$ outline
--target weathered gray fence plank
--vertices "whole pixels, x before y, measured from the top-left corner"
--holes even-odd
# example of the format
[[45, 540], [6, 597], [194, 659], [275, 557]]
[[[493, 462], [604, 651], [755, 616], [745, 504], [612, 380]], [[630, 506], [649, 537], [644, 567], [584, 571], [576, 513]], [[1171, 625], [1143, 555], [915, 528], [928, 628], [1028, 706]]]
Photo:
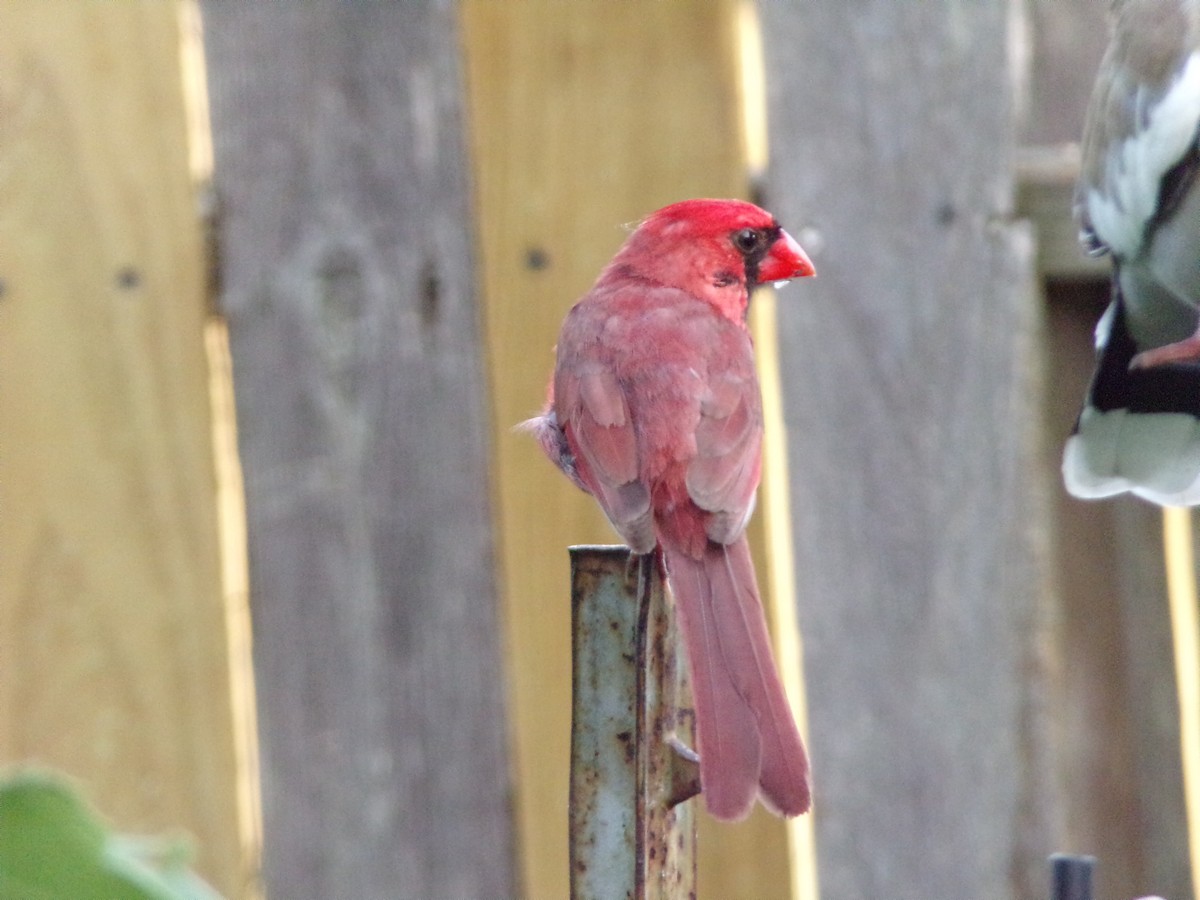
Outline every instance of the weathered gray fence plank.
[[783, 221], [808, 232], [819, 275], [804, 303], [780, 303], [780, 337], [796, 538], [796, 562], [814, 768], [816, 830], [822, 894], [829, 897], [987, 898], [1043, 896], [1050, 837], [1034, 611], [1045, 582], [1041, 567], [1046, 478], [1039, 476], [1038, 312], [1032, 278], [1032, 241], [1028, 230], [1011, 221], [1014, 141], [1007, 0], [910, 4], [816, 0], [802, 4], [762, 4], [772, 146], [767, 202]]
[[1030, 145], [1049, 145], [1080, 141], [1086, 107], [1100, 59], [1108, 42], [1108, 3], [1095, 0], [1013, 0], [1021, 8], [1029, 34], [1028, 56], [1030, 72], [1018, 123], [1020, 143]]
[[375, 3], [235, 4], [203, 3], [215, 149], [221, 305], [229, 319], [247, 497], [256, 664], [263, 759], [266, 884], [274, 897], [500, 897], [514, 893], [486, 469], [485, 412], [473, 278], [455, 17], [452, 3]]

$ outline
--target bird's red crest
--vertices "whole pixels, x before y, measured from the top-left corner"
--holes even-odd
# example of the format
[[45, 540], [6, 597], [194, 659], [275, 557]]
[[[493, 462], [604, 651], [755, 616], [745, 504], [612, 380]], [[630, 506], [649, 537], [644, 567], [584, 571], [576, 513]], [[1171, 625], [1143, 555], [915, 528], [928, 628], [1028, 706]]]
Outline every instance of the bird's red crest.
[[783, 281], [815, 274], [813, 266], [797, 242], [782, 229], [771, 214], [753, 204], [739, 200], [693, 199], [669, 205], [644, 218], [600, 278], [598, 284], [632, 275], [686, 291], [713, 304], [729, 319], [744, 321], [750, 288], [759, 283]]

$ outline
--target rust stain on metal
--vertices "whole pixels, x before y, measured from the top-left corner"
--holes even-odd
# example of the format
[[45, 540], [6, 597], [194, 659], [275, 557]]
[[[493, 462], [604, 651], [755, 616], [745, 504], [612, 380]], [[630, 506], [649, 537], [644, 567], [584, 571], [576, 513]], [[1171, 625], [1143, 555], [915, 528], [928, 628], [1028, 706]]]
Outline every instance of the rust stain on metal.
[[678, 774], [687, 764], [677, 748], [685, 748], [693, 743], [690, 688], [677, 634], [673, 605], [664, 586], [659, 561], [651, 556], [642, 559], [642, 599], [638, 646], [639, 668], [639, 782], [638, 897], [679, 898], [695, 894], [695, 833], [694, 804], [676, 800], [694, 795], [680, 788]]
[[682, 898], [695, 896], [695, 837], [694, 804], [683, 802], [698, 791], [698, 771], [688, 747], [693, 741], [690, 689], [674, 622], [673, 607], [663, 585], [659, 563], [652, 557], [632, 557], [625, 547], [572, 547], [573, 710], [570, 833], [572, 897]]

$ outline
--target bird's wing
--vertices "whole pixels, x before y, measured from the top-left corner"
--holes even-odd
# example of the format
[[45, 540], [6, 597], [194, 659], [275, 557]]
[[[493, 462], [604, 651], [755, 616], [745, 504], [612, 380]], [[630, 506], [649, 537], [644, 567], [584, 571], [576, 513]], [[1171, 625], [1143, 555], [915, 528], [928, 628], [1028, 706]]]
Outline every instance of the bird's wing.
[[1076, 202], [1085, 240], [1092, 249], [1109, 248], [1120, 258], [1130, 259], [1140, 251], [1148, 230], [1169, 215], [1192, 184], [1197, 168], [1194, 156], [1200, 113], [1200, 50], [1197, 3], [1186, 0], [1131, 0], [1118, 9], [1110, 44], [1103, 59], [1087, 113]]
[[700, 416], [695, 432], [696, 455], [687, 468], [685, 480], [688, 495], [698, 507], [712, 514], [706, 525], [708, 537], [720, 543], [729, 543], [742, 533], [752, 511], [761, 468], [762, 411], [758, 383], [752, 371], [734, 368], [710, 373], [708, 384], [700, 400]]
[[647, 552], [654, 547], [649, 490], [639, 478], [639, 458], [635, 432], [624, 390], [610, 367], [600, 358], [573, 358], [568, 365], [560, 365], [555, 378], [555, 407], [581, 480], [595, 496], [614, 527], [636, 552]]

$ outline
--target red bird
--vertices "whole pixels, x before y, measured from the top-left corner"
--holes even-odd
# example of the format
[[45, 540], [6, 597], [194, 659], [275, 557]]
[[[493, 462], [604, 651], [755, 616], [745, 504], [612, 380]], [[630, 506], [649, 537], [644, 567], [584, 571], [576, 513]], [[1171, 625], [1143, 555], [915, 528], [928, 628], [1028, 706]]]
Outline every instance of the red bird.
[[565, 319], [557, 346], [557, 362], [544, 414], [528, 422], [549, 458], [581, 488], [595, 497], [615, 529], [635, 553], [646, 554], [660, 547], [680, 620], [692, 676], [702, 791], [711, 815], [734, 821], [748, 815], [758, 794], [771, 811], [792, 817], [810, 808], [809, 768], [806, 753], [776, 670], [745, 532], [761, 471], [762, 408], [747, 317], [751, 289], [757, 284], [816, 274], [806, 254], [769, 213], [745, 201], [699, 199], [674, 204], [647, 216]]

